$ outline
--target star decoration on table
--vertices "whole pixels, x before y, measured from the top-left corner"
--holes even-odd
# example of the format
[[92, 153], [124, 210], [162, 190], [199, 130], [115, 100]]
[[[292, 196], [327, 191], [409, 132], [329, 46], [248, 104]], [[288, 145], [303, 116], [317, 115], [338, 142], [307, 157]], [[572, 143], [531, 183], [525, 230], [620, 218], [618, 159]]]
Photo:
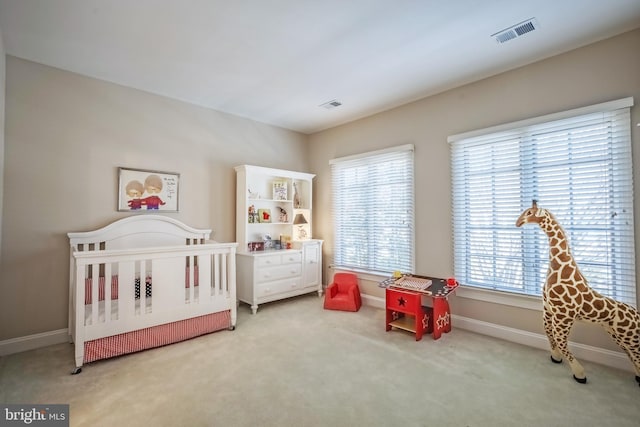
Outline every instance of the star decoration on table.
[[438, 330], [439, 329], [443, 329], [446, 325], [448, 325], [450, 321], [450, 316], [448, 312], [438, 317], [437, 321], [436, 321]]
[[404, 297], [400, 297], [398, 300], [398, 304], [401, 306], [406, 306], [406, 299], [405, 301]]
[[429, 323], [429, 315], [426, 313], [425, 312], [422, 320], [422, 324], [424, 330], [428, 329]]

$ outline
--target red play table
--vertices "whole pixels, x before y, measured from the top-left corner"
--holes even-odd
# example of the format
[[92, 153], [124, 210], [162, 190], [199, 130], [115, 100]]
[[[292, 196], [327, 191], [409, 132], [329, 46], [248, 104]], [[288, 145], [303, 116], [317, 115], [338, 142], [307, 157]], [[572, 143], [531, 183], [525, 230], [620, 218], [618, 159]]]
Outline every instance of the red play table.
[[[459, 285], [457, 281], [448, 286], [447, 280], [414, 275], [403, 275], [402, 278], [390, 278], [380, 282], [380, 286], [385, 288], [386, 304], [386, 330], [390, 331], [393, 327], [415, 333], [416, 341], [421, 340], [423, 333], [433, 333], [433, 339], [438, 340], [442, 334], [451, 331], [451, 316], [447, 298]], [[411, 283], [405, 278], [431, 279], [431, 284], [424, 289], [417, 289], [404, 283]], [[425, 299], [431, 300], [432, 307], [422, 304]]]

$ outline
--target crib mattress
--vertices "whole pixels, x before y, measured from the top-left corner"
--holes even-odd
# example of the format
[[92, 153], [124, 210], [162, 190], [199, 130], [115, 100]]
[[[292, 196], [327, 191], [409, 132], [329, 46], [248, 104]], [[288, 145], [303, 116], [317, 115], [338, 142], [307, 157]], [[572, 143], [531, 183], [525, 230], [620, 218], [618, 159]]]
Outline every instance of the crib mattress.
[[84, 349], [84, 363], [154, 348], [190, 339], [199, 336], [231, 327], [231, 318], [230, 309], [205, 315], [130, 332], [85, 342]]

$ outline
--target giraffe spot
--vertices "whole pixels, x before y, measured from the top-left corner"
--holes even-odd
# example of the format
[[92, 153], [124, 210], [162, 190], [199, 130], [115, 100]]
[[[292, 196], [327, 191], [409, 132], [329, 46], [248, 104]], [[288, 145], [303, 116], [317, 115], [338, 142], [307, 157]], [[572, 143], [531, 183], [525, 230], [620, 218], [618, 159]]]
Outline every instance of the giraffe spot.
[[552, 299], [559, 299], [560, 295], [558, 292], [556, 287], [555, 287], [551, 289], [550, 289], [549, 293], [549, 297]]
[[589, 314], [592, 310], [593, 312], [593, 308], [590, 303], [585, 302], [582, 306], [582, 309], [584, 313]]
[[605, 307], [605, 302], [602, 300], [601, 300], [598, 299], [593, 301], [593, 305], [595, 308], [596, 309], [600, 311], [601, 310]]
[[574, 270], [569, 266], [567, 265], [562, 268], [560, 276], [563, 279], [568, 279], [570, 278]]
[[578, 294], [578, 290], [574, 287], [567, 287], [567, 292], [569, 295], [574, 296]]
[[571, 257], [568, 253], [564, 252], [563, 252], [558, 255], [557, 258], [563, 263], [569, 264], [571, 261]]
[[563, 332], [568, 335], [570, 331], [570, 327], [572, 326], [573, 322], [574, 319], [566, 315], [567, 310], [565, 310], [564, 314], [562, 317], [562, 324], [564, 329]]
[[556, 283], [557, 281], [557, 277], [558, 277], [556, 272], [555, 272], [550, 275], [549, 275], [547, 279], [547, 283]]
[[583, 283], [579, 283], [575, 286], [578, 290], [580, 292], [584, 294], [584, 298], [587, 299], [587, 298], [591, 301], [594, 297], [592, 293], [590, 292], [586, 292], [590, 289]]

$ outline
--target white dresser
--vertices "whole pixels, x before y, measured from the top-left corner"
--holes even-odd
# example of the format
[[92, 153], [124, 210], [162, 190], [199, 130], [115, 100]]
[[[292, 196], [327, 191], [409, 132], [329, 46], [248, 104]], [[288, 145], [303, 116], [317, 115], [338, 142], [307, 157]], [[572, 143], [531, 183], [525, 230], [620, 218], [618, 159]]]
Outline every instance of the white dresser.
[[312, 292], [318, 292], [318, 296], [322, 294], [321, 270], [322, 266], [322, 240], [308, 240], [306, 241], [294, 242], [294, 249], [282, 250], [274, 250], [237, 254], [237, 296], [240, 301], [250, 304], [253, 314], [257, 313], [258, 305], [269, 302]]

